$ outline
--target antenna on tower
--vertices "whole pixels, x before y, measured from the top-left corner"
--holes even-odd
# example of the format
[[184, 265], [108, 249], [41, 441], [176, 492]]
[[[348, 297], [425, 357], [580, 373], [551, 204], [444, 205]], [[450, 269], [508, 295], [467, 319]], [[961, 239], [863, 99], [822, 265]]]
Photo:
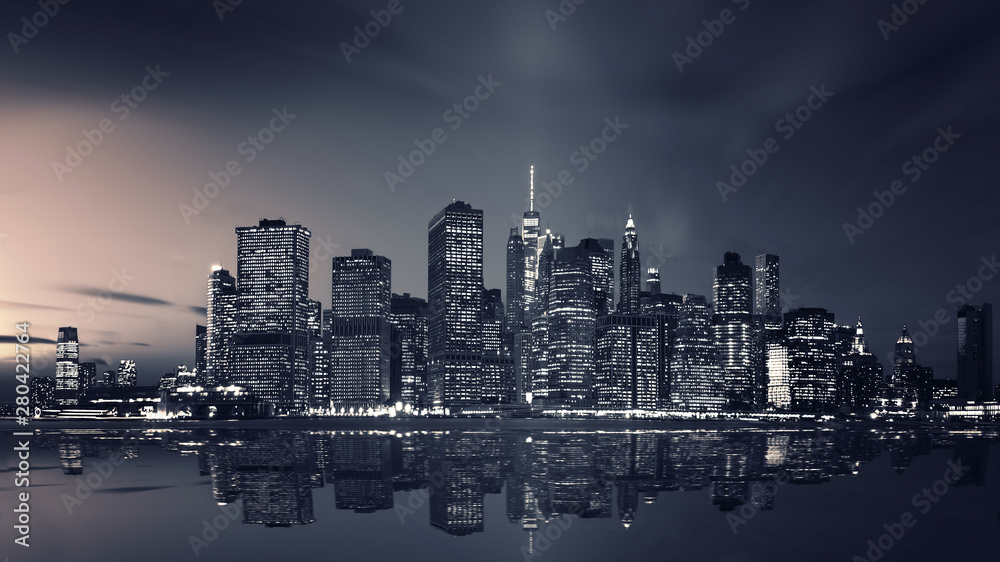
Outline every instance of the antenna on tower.
[[533, 211], [534, 193], [534, 185], [533, 180], [534, 176], [534, 172], [533, 161], [530, 165], [530, 211], [534, 212]]

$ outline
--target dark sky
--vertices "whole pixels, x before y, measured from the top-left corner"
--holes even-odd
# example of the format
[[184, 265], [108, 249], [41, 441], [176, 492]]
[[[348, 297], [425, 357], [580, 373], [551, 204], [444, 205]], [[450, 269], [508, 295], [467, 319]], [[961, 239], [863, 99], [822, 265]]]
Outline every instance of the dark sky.
[[[524, 211], [529, 161], [536, 164], [536, 186], [569, 170], [574, 180], [541, 209], [542, 223], [565, 235], [569, 245], [586, 236], [615, 238], [617, 246], [632, 201], [644, 266], [659, 265], [665, 291], [710, 294], [712, 268], [727, 250], [742, 253], [745, 263], [764, 251], [781, 255], [782, 284], [792, 306], [822, 306], [836, 313], [839, 324], [864, 318], [870, 345], [883, 360], [905, 322], [915, 336], [920, 322], [939, 316], [947, 322], [918, 348], [918, 361], [935, 368], [938, 377], [954, 377], [956, 285], [972, 278], [973, 302], [997, 302], [1000, 280], [978, 279], [982, 265], [998, 252], [996, 133], [998, 123], [1000, 7], [985, 2], [926, 2], [895, 30], [880, 31], [878, 20], [892, 21], [893, 2], [585, 1], [553, 29], [545, 10], [559, 11], [557, 0], [403, 2], [386, 26], [347, 62], [343, 45], [390, 3], [268, 2], [247, 0], [219, 17], [210, 1], [84, 2], [63, 5], [26, 43], [10, 36], [0, 45], [0, 253], [6, 263], [0, 312], [4, 334], [12, 334], [14, 321], [31, 321], [36, 339], [54, 339], [58, 325], [77, 325], [87, 360], [138, 359], [140, 383], [151, 383], [176, 363], [192, 364], [194, 323], [203, 322], [205, 280], [213, 263], [235, 267], [235, 226], [281, 216], [313, 230], [312, 296], [329, 306], [329, 253], [317, 241], [343, 252], [364, 246], [394, 261], [393, 291], [426, 296], [426, 222], [455, 197], [485, 211], [486, 285], [504, 288], [504, 247], [512, 215]], [[393, 191], [383, 175], [416, 148], [415, 141], [442, 127], [447, 138]], [[863, 233], [850, 240], [843, 227], [898, 179], [905, 190]], [[770, 138], [779, 146], [743, 185], [723, 199], [717, 185]], [[193, 206], [193, 195], [232, 159], [241, 167], [226, 188], [185, 219], [178, 205]], [[67, 163], [67, 147], [86, 140], [83, 130], [114, 127], [79, 164], [57, 177], [53, 162]], [[606, 119], [628, 125], [584, 171], [574, 153], [605, 130]], [[8, 0], [0, 6], [3, 33], [22, 34], [24, 21], [40, 9], [30, 0]], [[276, 109], [296, 116], [249, 162], [244, 140], [269, 125]], [[903, 164], [933, 145], [940, 128], [958, 136], [917, 179]], [[477, 91], [482, 79], [498, 84], [460, 122], [446, 111]], [[778, 121], [810, 100], [813, 88], [833, 93], [814, 105], [798, 129]], [[674, 53], [728, 24], [680, 70]], [[36, 372], [52, 373], [53, 345], [38, 342]], [[139, 96], [147, 96], [126, 114], [124, 100], [114, 100], [138, 87]], [[147, 67], [161, 70], [141, 91]], [[87, 301], [105, 289], [113, 299]]]

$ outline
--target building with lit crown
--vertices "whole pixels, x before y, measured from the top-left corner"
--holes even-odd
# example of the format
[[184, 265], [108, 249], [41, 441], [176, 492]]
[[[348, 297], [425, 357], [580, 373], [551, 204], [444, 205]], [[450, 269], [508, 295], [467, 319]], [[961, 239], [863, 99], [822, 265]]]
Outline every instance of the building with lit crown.
[[72, 406], [77, 405], [79, 398], [79, 352], [80, 346], [77, 327], [61, 327], [58, 331], [56, 346], [55, 401], [58, 406]]

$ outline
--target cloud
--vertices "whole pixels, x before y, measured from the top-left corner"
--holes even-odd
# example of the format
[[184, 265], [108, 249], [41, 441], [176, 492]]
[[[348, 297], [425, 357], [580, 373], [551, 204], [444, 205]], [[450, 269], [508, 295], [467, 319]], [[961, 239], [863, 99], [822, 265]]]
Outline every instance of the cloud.
[[[36, 337], [30, 337], [28, 344], [54, 344], [57, 342], [51, 339]], [[22, 343], [17, 340], [16, 336], [0, 335], [0, 344], [9, 344]]]
[[[152, 297], [130, 293], [120, 292], [111, 292], [112, 299], [137, 304], [156, 306], [173, 306], [175, 303]], [[105, 290], [91, 287], [75, 286], [65, 286], [59, 288], [69, 293], [78, 294], [84, 296], [98, 298]]]
[[0, 300], [0, 309], [11, 309], [50, 310], [55, 310], [68, 311], [73, 309], [67, 307], [63, 307], [47, 305], [43, 305]]
[[109, 366], [108, 362], [105, 360], [100, 358], [96, 358], [91, 361], [97, 365], [108, 366]]
[[188, 306], [188, 310], [196, 314], [204, 316], [207, 315], [207, 307], [190, 305]]
[[128, 345], [137, 346], [149, 347], [150, 345], [151, 344], [140, 342], [132, 342]]

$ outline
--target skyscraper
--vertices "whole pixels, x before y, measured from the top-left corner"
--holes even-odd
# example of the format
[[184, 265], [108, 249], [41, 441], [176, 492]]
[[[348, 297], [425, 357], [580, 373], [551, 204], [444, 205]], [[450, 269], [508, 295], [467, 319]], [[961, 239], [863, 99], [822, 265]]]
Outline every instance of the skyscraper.
[[579, 246], [585, 251], [590, 263], [590, 271], [593, 284], [596, 315], [601, 316], [611, 314], [614, 310], [614, 240], [602, 238], [601, 239], [587, 238], [581, 241]]
[[330, 397], [335, 407], [371, 407], [385, 404], [390, 399], [390, 365], [391, 325], [389, 321], [391, 305], [391, 261], [366, 249], [353, 249], [350, 255], [333, 258], [332, 272], [330, 373]]
[[788, 372], [790, 395], [790, 407], [793, 411], [808, 412], [830, 412], [836, 407], [836, 361], [834, 347], [834, 315], [821, 308], [797, 308], [784, 314], [784, 320], [788, 360]]
[[507, 404], [516, 402], [515, 365], [511, 354], [513, 339], [505, 328], [504, 306], [499, 288], [483, 291], [483, 328], [482, 332], [483, 342], [483, 402], [488, 403], [498, 403]]
[[638, 241], [635, 225], [630, 212], [626, 225], [621, 252], [619, 281], [620, 287], [620, 293], [617, 312], [624, 314], [639, 314], [641, 310], [641, 271]]
[[256, 396], [271, 405], [277, 413], [298, 413], [306, 410], [309, 377], [309, 248], [310, 230], [300, 225], [288, 225], [283, 219], [274, 220], [262, 219], [257, 226], [237, 227], [237, 326], [227, 363], [230, 371], [230, 383], [246, 388]]
[[79, 365], [79, 395], [81, 399], [87, 391], [96, 387], [97, 385], [97, 378], [96, 363], [90, 362], [81, 362]]
[[482, 398], [482, 360], [483, 212], [462, 201], [453, 201], [430, 220], [428, 227], [428, 344], [429, 350], [428, 389], [432, 407], [450, 407], [479, 403]]
[[523, 240], [517, 228], [511, 228], [507, 243], [506, 266], [506, 279], [507, 301], [505, 310], [507, 329], [512, 332], [519, 330], [524, 323], [524, 304], [523, 300], [525, 265], [525, 250]]
[[646, 283], [648, 292], [652, 295], [661, 293], [661, 281], [658, 268], [654, 267], [649, 267], [647, 270], [647, 276]]
[[30, 379], [29, 386], [29, 401], [33, 414], [35, 409], [45, 409], [50, 407], [54, 404], [55, 382], [53, 378], [46, 376], [34, 376]]
[[207, 327], [203, 325], [196, 325], [195, 342], [195, 369], [197, 376], [198, 382], [201, 386], [206, 384], [207, 346]]
[[658, 321], [655, 316], [614, 314], [597, 318], [594, 386], [598, 408], [655, 410], [659, 407], [660, 399], [658, 370], [660, 357]]
[[540, 250], [538, 255], [537, 272], [535, 287], [535, 309], [533, 316], [541, 314], [548, 308], [552, 279], [553, 265], [557, 252], [565, 247], [565, 241], [563, 235], [552, 233], [550, 229], [546, 229], [544, 236], [539, 237], [538, 242]]
[[859, 316], [850, 351], [840, 359], [838, 378], [838, 403], [849, 408], [853, 413], [862, 413], [874, 404], [878, 396], [883, 378], [882, 366], [874, 354], [870, 353], [864, 335], [862, 322]]
[[893, 370], [890, 382], [889, 389], [891, 394], [890, 398], [894, 399], [897, 405], [904, 406], [909, 406], [916, 403], [919, 398], [919, 382], [914, 343], [904, 324], [894, 347], [893, 364]]
[[205, 341], [205, 369], [203, 377], [209, 387], [227, 384], [232, 369], [227, 361], [229, 348], [233, 343], [232, 339], [236, 329], [237, 322], [236, 297], [236, 279], [225, 269], [220, 266], [214, 266], [207, 282], [206, 330]]
[[324, 324], [322, 304], [318, 301], [309, 300], [308, 327], [310, 358], [309, 369], [310, 375], [308, 389], [308, 401], [310, 410], [319, 411], [325, 411], [330, 407], [329, 394], [329, 349], [323, 331]]
[[960, 400], [981, 402], [994, 400], [993, 391], [993, 331], [992, 304], [985, 303], [981, 306], [964, 305], [958, 312], [958, 345], [957, 349], [958, 395]]
[[399, 362], [400, 384], [400, 401], [415, 407], [425, 405], [427, 386], [427, 316], [428, 312], [426, 300], [410, 296], [409, 292], [402, 295], [392, 294], [390, 320], [398, 331], [398, 352], [393, 354], [392, 359]]
[[678, 311], [678, 324], [676, 334], [676, 344], [672, 354], [670, 371], [671, 381], [670, 401], [674, 408], [689, 411], [706, 411], [721, 410], [726, 402], [724, 385], [720, 375], [720, 366], [711, 330], [711, 311], [704, 296], [689, 294], [684, 296]]
[[590, 252], [582, 241], [577, 247], [560, 249], [554, 258], [548, 293], [548, 308], [539, 320], [544, 320], [544, 335], [536, 345], [545, 341], [545, 376], [535, 375], [535, 395], [543, 399], [545, 404], [580, 405], [593, 405], [594, 342], [596, 314], [593, 279], [591, 273]]
[[117, 375], [117, 386], [122, 387], [132, 387], [137, 386], [137, 368], [135, 360], [127, 359], [121, 359], [119, 365]]
[[713, 331], [722, 366], [722, 374], [725, 382], [728, 407], [735, 410], [749, 410], [757, 407], [757, 389], [761, 387], [756, 367], [754, 351], [756, 335], [751, 315], [753, 308], [753, 297], [750, 267], [742, 263], [738, 253], [726, 251], [723, 264], [715, 268], [713, 290]]
[[541, 249], [538, 243], [540, 231], [540, 216], [538, 211], [534, 210], [534, 191], [533, 187], [534, 167], [531, 163], [529, 175], [529, 210], [524, 213], [522, 221], [522, 235], [524, 251], [524, 267], [522, 301], [524, 307], [525, 321], [530, 321], [537, 309], [535, 302], [535, 286], [538, 273], [538, 254]]
[[60, 406], [72, 406], [77, 405], [79, 397], [79, 343], [77, 327], [61, 327], [58, 331], [56, 346], [56, 376], [55, 403]]
[[775, 330], [781, 327], [781, 310], [779, 276], [779, 256], [771, 254], [760, 254], [755, 257], [754, 280], [754, 290], [753, 313], [763, 319], [764, 329], [769, 330]]

